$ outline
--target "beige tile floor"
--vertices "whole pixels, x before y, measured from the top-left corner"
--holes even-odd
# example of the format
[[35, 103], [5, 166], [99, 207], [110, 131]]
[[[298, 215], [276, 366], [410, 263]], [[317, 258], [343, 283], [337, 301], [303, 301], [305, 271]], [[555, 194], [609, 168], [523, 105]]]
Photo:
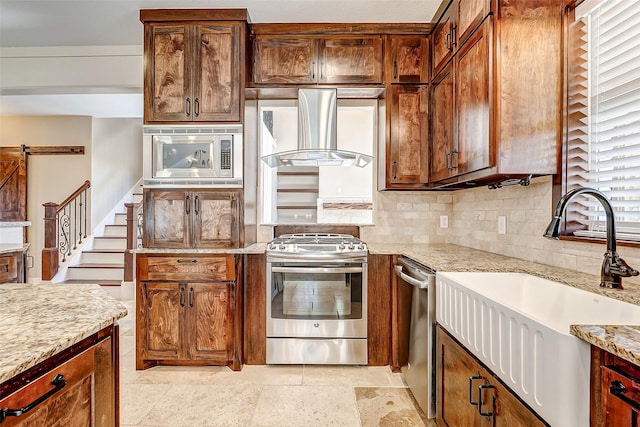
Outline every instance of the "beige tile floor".
[[432, 420], [425, 420], [399, 374], [392, 373], [388, 367], [334, 366], [257, 366], [245, 365], [240, 372], [234, 372], [226, 367], [156, 367], [143, 371], [135, 371], [135, 323], [133, 301], [123, 301], [131, 314], [120, 320], [120, 396], [121, 426], [183, 426], [312, 427], [338, 426], [343, 427], [372, 426], [407, 427], [436, 425]]

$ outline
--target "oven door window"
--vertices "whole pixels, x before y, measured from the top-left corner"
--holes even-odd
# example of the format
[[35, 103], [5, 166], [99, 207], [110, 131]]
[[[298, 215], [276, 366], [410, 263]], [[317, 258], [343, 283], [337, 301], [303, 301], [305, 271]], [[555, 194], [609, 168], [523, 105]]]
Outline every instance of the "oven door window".
[[293, 267], [277, 266], [272, 267], [271, 317], [275, 319], [361, 319], [363, 310], [362, 267], [357, 267], [345, 265], [315, 265], [311, 266], [297, 266]]

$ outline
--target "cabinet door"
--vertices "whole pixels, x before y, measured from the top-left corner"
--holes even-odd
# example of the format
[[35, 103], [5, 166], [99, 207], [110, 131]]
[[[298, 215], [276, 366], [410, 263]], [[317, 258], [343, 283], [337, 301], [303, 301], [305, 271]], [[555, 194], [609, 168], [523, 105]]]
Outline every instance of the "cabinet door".
[[150, 24], [145, 26], [146, 47], [145, 52], [146, 59], [145, 78], [145, 109], [144, 113], [145, 121], [190, 121], [192, 116], [193, 99], [191, 97], [191, 77], [190, 72], [191, 52], [189, 41], [191, 26], [174, 25], [170, 26]]
[[450, 63], [434, 81], [432, 85], [432, 115], [433, 119], [430, 160], [430, 180], [433, 182], [448, 178], [452, 175], [452, 163], [454, 143], [454, 90], [453, 67]]
[[21, 251], [19, 253], [0, 256], [0, 283], [11, 282], [16, 282], [18, 277], [18, 257], [23, 255]]
[[392, 85], [392, 91], [390, 109], [390, 143], [388, 173], [387, 182], [394, 184], [426, 184], [428, 180], [428, 114], [427, 85]]
[[488, 20], [468, 41], [456, 56], [456, 77], [455, 98], [457, 118], [457, 154], [454, 158], [457, 167], [456, 175], [474, 171], [491, 166], [490, 133], [490, 95], [489, 87], [490, 75], [490, 60], [491, 24]]
[[187, 313], [187, 328], [188, 358], [194, 360], [205, 360], [218, 361], [225, 364], [230, 358], [233, 342], [233, 306], [230, 296], [230, 283], [192, 283], [185, 286], [188, 288], [187, 297], [188, 308]]
[[442, 328], [438, 326], [437, 332], [436, 367], [436, 387], [437, 415], [438, 425], [453, 427], [463, 426], [469, 427], [482, 425], [483, 418], [479, 415], [476, 404], [473, 404], [469, 401], [478, 402], [478, 394], [470, 395], [470, 391], [477, 390], [477, 386], [486, 383], [481, 374], [481, 367], [463, 348], [447, 335]]
[[310, 38], [269, 38], [257, 37], [254, 43], [254, 83], [312, 83], [316, 82], [318, 40]]
[[377, 37], [324, 39], [320, 41], [320, 74], [319, 83], [382, 83], [382, 37]]
[[435, 76], [452, 57], [455, 45], [454, 35], [453, 31], [455, 15], [455, 2], [450, 5], [436, 25], [432, 34], [433, 46], [433, 58], [432, 62], [433, 68], [432, 75]]
[[[490, 377], [490, 382], [491, 388], [484, 389], [483, 398], [483, 412], [493, 414], [489, 416], [482, 417], [483, 422], [483, 426], [490, 427], [543, 427], [548, 426], [538, 416], [527, 407], [509, 390], [505, 387], [494, 377]], [[617, 426], [622, 424], [611, 424]]]
[[193, 207], [192, 193], [181, 191], [145, 190], [144, 221], [143, 246], [150, 248], [187, 248], [191, 246], [190, 218]]
[[457, 22], [455, 32], [458, 46], [462, 46], [464, 42], [480, 24], [485, 17], [490, 13], [490, 0], [456, 0], [458, 5], [457, 8]]
[[640, 401], [640, 397], [638, 393], [638, 383], [626, 374], [621, 373], [606, 366], [601, 366], [602, 378], [601, 382], [602, 408], [602, 426], [635, 426], [640, 425], [640, 412], [637, 408]]
[[387, 71], [387, 80], [396, 83], [417, 83], [429, 81], [429, 39], [425, 36], [392, 36], [390, 42], [391, 46], [390, 59], [387, 63], [390, 68]]
[[185, 316], [184, 312], [187, 298], [185, 285], [173, 283], [144, 282], [144, 300], [142, 305], [144, 312], [143, 318], [145, 335], [144, 348], [144, 359], [176, 360], [185, 358]]
[[193, 216], [194, 226], [194, 246], [198, 248], [224, 248], [239, 247], [239, 222], [238, 192], [203, 191], [193, 194], [194, 202]]
[[193, 78], [193, 120], [200, 121], [240, 121], [240, 85], [244, 86], [244, 82], [239, 81], [242, 74], [240, 68], [245, 65], [240, 63], [240, 24], [232, 23], [230, 24], [212, 24], [195, 26], [193, 32], [194, 55]]

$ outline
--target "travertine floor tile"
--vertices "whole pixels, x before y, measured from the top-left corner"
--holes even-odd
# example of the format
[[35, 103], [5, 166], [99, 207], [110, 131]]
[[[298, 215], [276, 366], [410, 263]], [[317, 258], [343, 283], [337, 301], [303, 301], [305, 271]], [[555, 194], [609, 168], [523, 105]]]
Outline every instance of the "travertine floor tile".
[[308, 387], [288, 386], [264, 386], [253, 416], [251, 426], [260, 427], [326, 427], [330, 426], [351, 427], [359, 426], [359, 419], [355, 404], [355, 397], [352, 387], [341, 387], [319, 386]]
[[300, 365], [280, 365], [276, 366], [268, 365], [244, 365], [241, 371], [235, 372], [226, 367], [216, 378], [216, 384], [248, 384], [271, 385], [297, 385], [299, 386], [303, 384], [303, 367]]
[[426, 424], [426, 421], [416, 407], [408, 389], [404, 388], [390, 387], [385, 388], [373, 387], [357, 387], [355, 390], [357, 404], [361, 419], [361, 425], [367, 427], [371, 426], [388, 427], [406, 427], [431, 426], [431, 424]]
[[303, 385], [349, 386], [370, 386], [387, 387], [392, 385], [389, 368], [385, 366], [381, 367], [355, 366], [325, 366], [317, 365], [315, 366], [304, 366], [303, 377]]
[[120, 401], [121, 423], [125, 425], [130, 424], [134, 425], [140, 423], [153, 407], [166, 395], [169, 390], [166, 386], [149, 384], [130, 384], [120, 383]]
[[259, 397], [261, 393], [261, 386], [237, 385], [185, 385], [172, 385], [167, 392], [148, 413], [141, 423], [143, 425], [187, 427], [200, 426], [214, 426], [218, 427], [227, 426], [249, 426]]

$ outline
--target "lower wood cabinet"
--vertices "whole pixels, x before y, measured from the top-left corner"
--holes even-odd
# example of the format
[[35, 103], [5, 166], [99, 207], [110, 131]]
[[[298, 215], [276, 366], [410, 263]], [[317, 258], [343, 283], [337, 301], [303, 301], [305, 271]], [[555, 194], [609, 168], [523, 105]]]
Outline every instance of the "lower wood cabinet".
[[236, 255], [204, 255], [180, 254], [169, 256], [154, 256], [140, 253], [137, 258], [137, 323], [136, 368], [143, 369], [159, 364], [189, 364], [228, 365], [235, 370], [241, 369], [241, 350], [242, 306], [241, 283], [238, 279], [241, 263]]
[[110, 326], [93, 335], [0, 385], [0, 409], [2, 413], [0, 420], [1, 427], [22, 426], [86, 426], [109, 427], [119, 426], [118, 365], [117, 343], [118, 337], [117, 326]]
[[25, 282], [25, 252], [21, 250], [19, 251], [11, 252], [0, 255], [0, 283], [21, 283]]
[[640, 367], [597, 347], [592, 346], [591, 357], [591, 427], [606, 427], [635, 426], [640, 425], [640, 392], [638, 391], [640, 382]]
[[442, 328], [438, 325], [436, 343], [436, 385], [437, 419], [438, 425], [453, 427], [463, 426], [467, 427], [478, 426], [505, 426], [540, 427], [548, 425], [526, 406], [479, 361]]

